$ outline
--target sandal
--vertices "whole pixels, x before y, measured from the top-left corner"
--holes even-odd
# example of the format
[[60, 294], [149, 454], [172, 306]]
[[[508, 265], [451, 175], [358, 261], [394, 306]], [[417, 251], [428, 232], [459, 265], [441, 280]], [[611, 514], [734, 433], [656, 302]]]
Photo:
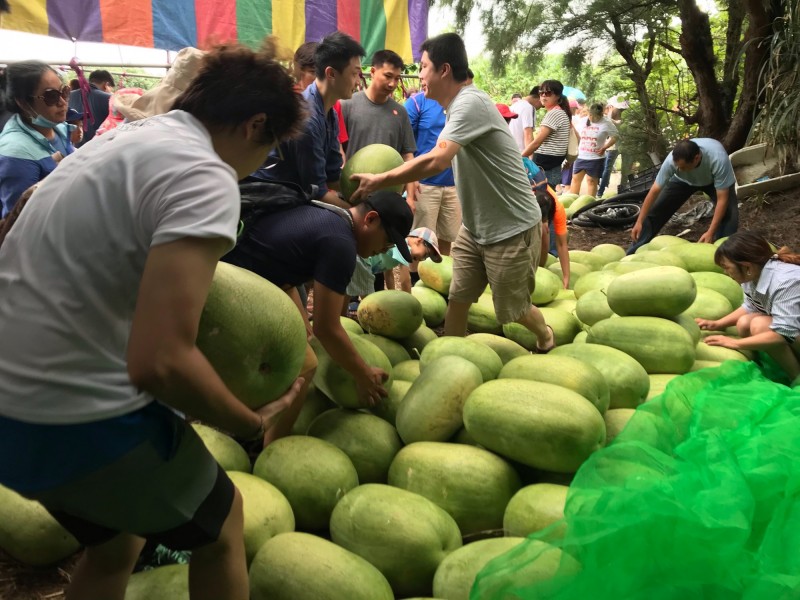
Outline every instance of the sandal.
[[553, 350], [556, 347], [554, 331], [550, 325], [545, 325], [550, 332], [553, 339], [553, 343], [549, 347], [545, 348], [541, 348], [537, 345], [535, 348], [535, 354], [546, 354]]

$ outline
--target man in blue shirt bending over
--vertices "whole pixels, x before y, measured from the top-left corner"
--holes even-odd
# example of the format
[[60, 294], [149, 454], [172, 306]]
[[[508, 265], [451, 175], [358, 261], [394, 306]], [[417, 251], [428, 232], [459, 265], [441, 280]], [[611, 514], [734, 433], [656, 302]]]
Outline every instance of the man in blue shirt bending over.
[[314, 52], [316, 80], [304, 90], [303, 95], [308, 105], [309, 117], [304, 131], [298, 138], [284, 142], [270, 154], [264, 166], [252, 175], [255, 179], [292, 182], [298, 185], [315, 199], [345, 208], [351, 207], [338, 196], [339, 179], [343, 163], [338, 136], [338, 121], [332, 106], [339, 100], [351, 98], [361, 73], [360, 61], [365, 52], [363, 47], [351, 37], [341, 32], [336, 32], [322, 39]]
[[697, 191], [705, 192], [716, 205], [709, 229], [700, 237], [699, 242], [710, 242], [735, 233], [738, 227], [738, 210], [733, 167], [727, 153], [721, 143], [711, 138], [698, 138], [680, 140], [663, 163], [654, 182], [643, 203], [638, 219], [631, 232], [632, 243], [627, 252], [631, 254], [656, 236], [672, 215]]

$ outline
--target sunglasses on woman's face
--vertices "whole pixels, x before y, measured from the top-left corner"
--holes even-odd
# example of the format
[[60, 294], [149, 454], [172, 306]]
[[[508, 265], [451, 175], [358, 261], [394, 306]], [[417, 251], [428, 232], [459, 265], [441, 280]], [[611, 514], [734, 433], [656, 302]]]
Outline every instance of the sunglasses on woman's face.
[[53, 88], [47, 89], [41, 95], [33, 96], [33, 98], [44, 100], [45, 105], [50, 107], [55, 106], [63, 99], [66, 103], [69, 99], [71, 90], [68, 86], [64, 86], [61, 90], [51, 89]]
[[541, 91], [539, 92], [539, 96], [549, 97], [554, 95], [554, 92], [549, 90], [545, 90], [547, 91]]

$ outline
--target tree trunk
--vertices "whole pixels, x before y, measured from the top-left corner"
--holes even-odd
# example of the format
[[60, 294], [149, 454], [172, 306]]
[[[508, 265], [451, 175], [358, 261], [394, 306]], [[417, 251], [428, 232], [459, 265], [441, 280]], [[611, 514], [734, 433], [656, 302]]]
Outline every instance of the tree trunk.
[[707, 137], [721, 139], [727, 131], [729, 114], [723, 108], [723, 94], [715, 70], [716, 61], [713, 50], [713, 41], [708, 14], [699, 9], [695, 0], [678, 0], [682, 26], [679, 38], [683, 57], [693, 76], [697, 88], [698, 98], [698, 109], [693, 118], [698, 124], [698, 137]]
[[648, 153], [655, 153], [663, 159], [667, 153], [667, 144], [661, 130], [657, 113], [647, 89], [646, 84], [652, 69], [652, 58], [656, 42], [656, 36], [652, 33], [646, 41], [649, 45], [645, 65], [640, 64], [637, 60], [631, 44], [623, 34], [619, 24], [616, 20], [610, 19], [615, 29], [609, 32], [619, 54], [623, 57], [630, 72], [630, 77], [634, 84], [637, 96], [642, 108], [645, 125], [645, 129], [648, 139]]
[[780, 12], [773, 3], [768, 4], [760, 0], [746, 0], [745, 4], [748, 16], [749, 25], [745, 35], [746, 50], [741, 94], [735, 115], [727, 132], [722, 141], [723, 145], [729, 153], [742, 148], [746, 142], [753, 124], [756, 111], [763, 98], [762, 93], [761, 71], [769, 55], [769, 37], [773, 31], [772, 24], [774, 19]]

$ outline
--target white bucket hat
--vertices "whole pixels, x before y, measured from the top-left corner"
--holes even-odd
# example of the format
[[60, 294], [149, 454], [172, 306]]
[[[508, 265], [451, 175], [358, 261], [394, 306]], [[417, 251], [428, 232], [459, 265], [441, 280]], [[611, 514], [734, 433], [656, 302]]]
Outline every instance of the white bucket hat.
[[152, 89], [146, 92], [129, 105], [114, 106], [129, 121], [135, 121], [159, 114], [163, 114], [169, 111], [177, 98], [187, 89], [190, 83], [198, 73], [205, 53], [195, 48], [189, 47], [180, 50], [165, 77]]

